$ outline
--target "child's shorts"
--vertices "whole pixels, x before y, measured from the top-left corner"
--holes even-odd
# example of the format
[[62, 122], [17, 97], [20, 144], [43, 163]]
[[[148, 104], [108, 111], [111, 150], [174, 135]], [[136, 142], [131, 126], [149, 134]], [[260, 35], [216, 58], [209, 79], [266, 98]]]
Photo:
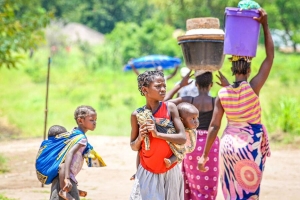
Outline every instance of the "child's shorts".
[[[52, 182], [51, 187], [50, 200], [65, 200], [59, 196], [60, 187], [59, 180], [59, 176], [57, 176]], [[77, 188], [77, 184], [71, 179], [72, 186], [72, 190], [68, 193], [76, 200], [80, 200], [79, 193]]]

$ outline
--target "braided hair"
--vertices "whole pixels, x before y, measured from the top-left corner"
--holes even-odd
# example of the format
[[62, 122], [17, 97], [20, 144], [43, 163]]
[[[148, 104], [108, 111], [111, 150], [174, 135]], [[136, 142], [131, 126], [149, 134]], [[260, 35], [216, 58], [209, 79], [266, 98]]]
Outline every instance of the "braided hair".
[[143, 85], [144, 87], [148, 87], [149, 86], [151, 82], [153, 82], [155, 77], [159, 76], [164, 78], [164, 75], [162, 71], [146, 71], [143, 73], [138, 75], [137, 79], [138, 83], [138, 89], [143, 97], [144, 96], [144, 92], [143, 94], [142, 90]]
[[56, 136], [56, 135], [67, 132], [66, 128], [62, 126], [58, 125], [54, 125], [50, 127], [48, 131], [48, 137]]
[[206, 72], [198, 76], [196, 76], [196, 84], [197, 84], [199, 88], [204, 89], [208, 88], [212, 82], [213, 79], [212, 72]]
[[80, 106], [78, 106], [75, 111], [74, 113], [74, 117], [77, 123], [77, 119], [79, 118], [83, 118], [83, 120], [86, 116], [90, 115], [91, 111], [92, 112], [96, 113], [95, 109], [90, 106], [82, 105]]
[[232, 61], [232, 75], [241, 74], [245, 75], [247, 74], [249, 69], [250, 69], [251, 63], [252, 62], [246, 62], [248, 61], [244, 58], [240, 58], [240, 59], [236, 61]]

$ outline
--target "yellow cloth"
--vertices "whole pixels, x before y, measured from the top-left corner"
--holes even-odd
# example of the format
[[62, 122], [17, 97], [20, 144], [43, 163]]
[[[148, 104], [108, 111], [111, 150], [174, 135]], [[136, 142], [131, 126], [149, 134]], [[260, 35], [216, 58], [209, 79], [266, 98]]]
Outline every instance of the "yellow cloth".
[[88, 166], [91, 167], [105, 167], [106, 165], [106, 164], [100, 155], [94, 150], [90, 150], [88, 154], [88, 155], [85, 156], [86, 161]]

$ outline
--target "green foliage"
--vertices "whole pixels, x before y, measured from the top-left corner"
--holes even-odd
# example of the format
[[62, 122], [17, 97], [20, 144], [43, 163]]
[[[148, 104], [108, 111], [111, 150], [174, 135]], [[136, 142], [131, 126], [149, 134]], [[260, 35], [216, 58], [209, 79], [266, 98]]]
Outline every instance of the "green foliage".
[[153, 54], [163, 54], [171, 56], [175, 56], [179, 57], [182, 55], [180, 47], [177, 43], [176, 39], [172, 37], [172, 35], [175, 29], [173, 27], [160, 23], [155, 20], [150, 20], [150, 19], [143, 22], [141, 27], [134, 23], [124, 23], [122, 22], [117, 24], [115, 29], [111, 33], [107, 35], [106, 39], [106, 45], [104, 45], [102, 50], [99, 56], [99, 61], [100, 65], [110, 65], [118, 68], [128, 62], [132, 58], [136, 58], [142, 56]]
[[139, 0], [116, 0], [112, 2], [111, 0], [104, 0], [100, 1], [96, 0], [76, 0], [72, 1], [62, 0], [41, 0], [42, 4], [45, 9], [54, 11], [56, 17], [61, 18], [67, 21], [79, 22], [97, 30], [102, 33], [107, 33], [113, 30], [116, 23], [123, 21], [124, 22], [133, 22], [139, 24], [146, 19], [151, 17], [152, 9], [151, 5], [149, 5], [147, 1]]
[[[4, 157], [0, 154], [0, 174], [3, 173], [5, 173], [9, 171], [7, 166], [6, 163], [6, 158]], [[0, 195], [0, 200], [1, 200], [1, 196]]]
[[0, 200], [14, 200], [16, 199], [9, 198], [2, 194], [0, 194]]
[[[141, 96], [137, 88], [136, 75], [131, 72], [122, 72], [122, 65], [114, 66], [114, 68], [105, 65], [101, 65], [94, 69], [87, 68], [82, 60], [82, 52], [74, 47], [70, 53], [60, 52], [54, 56], [51, 66], [48, 113], [48, 126], [55, 124], [61, 124], [70, 129], [75, 126], [75, 122], [73, 118], [74, 109], [79, 105], [87, 104], [92, 106], [98, 111], [97, 129], [93, 132], [87, 132], [91, 134], [130, 136], [130, 115], [136, 108], [145, 104], [145, 98]], [[8, 70], [5, 68], [0, 69], [2, 77], [0, 80], [0, 99], [4, 99], [0, 105], [0, 120], [5, 116], [8, 120], [8, 124], [19, 130], [15, 137], [38, 137], [42, 138], [43, 134], [47, 67], [47, 59], [48, 50], [41, 49], [37, 51], [32, 59], [25, 60], [24, 66], [18, 70]], [[286, 135], [299, 135], [299, 131], [296, 131], [299, 126], [294, 121], [300, 117], [293, 116], [300, 112], [300, 96], [297, 85], [293, 83], [297, 80], [299, 56], [295, 54], [288, 55], [277, 52], [272, 70], [270, 76], [262, 90], [260, 96], [263, 112], [263, 117], [262, 121], [271, 133], [285, 129], [287, 131]], [[251, 78], [255, 75], [259, 67], [265, 56], [262, 47], [258, 48], [257, 56], [252, 62], [252, 73]], [[224, 64], [221, 70], [232, 83], [233, 80], [230, 70], [230, 63], [225, 59]], [[38, 83], [32, 74], [26, 71], [31, 68], [34, 69], [40, 68], [39, 75], [41, 79]], [[181, 77], [178, 73], [173, 79], [169, 80], [167, 85], [169, 91]], [[215, 96], [220, 88], [216, 83], [212, 89], [212, 96]], [[287, 75], [287, 84], [281, 82], [280, 78], [283, 73]], [[226, 119], [224, 118], [220, 133], [226, 125]], [[91, 55], [91, 60], [96, 59], [96, 55]], [[280, 100], [286, 98], [287, 102]], [[214, 83], [218, 79], [214, 77]], [[294, 100], [289, 101], [292, 96]]]
[[300, 101], [295, 98], [287, 97], [283, 97], [277, 101], [271, 103], [271, 108], [267, 114], [269, 126], [272, 132], [276, 131], [283, 132], [286, 134], [290, 133], [291, 134], [299, 134], [300, 128], [300, 123], [299, 119], [300, 115], [300, 107], [299, 105]]
[[45, 10], [38, 6], [38, 1], [34, 0], [27, 1], [19, 0], [12, 1], [8, 0], [0, 1], [0, 64], [0, 68], [3, 64], [9, 68], [12, 67], [16, 67], [16, 63], [20, 62], [24, 57], [24, 51], [36, 48], [36, 45], [40, 43], [43, 39], [43, 33], [41, 28], [45, 27], [49, 20], [49, 15], [45, 11]]
[[273, 28], [283, 30], [288, 38], [289, 39], [293, 42], [294, 50], [296, 50], [296, 44], [300, 44], [300, 21], [299, 14], [300, 8], [299, 1], [297, 0], [291, 0], [287, 1], [283, 0], [270, 0], [264, 4], [266, 9], [271, 17], [272, 17], [272, 21], [270, 21], [270, 27]]
[[15, 199], [6, 197], [5, 195], [1, 194], [0, 195], [0, 200], [17, 200]]

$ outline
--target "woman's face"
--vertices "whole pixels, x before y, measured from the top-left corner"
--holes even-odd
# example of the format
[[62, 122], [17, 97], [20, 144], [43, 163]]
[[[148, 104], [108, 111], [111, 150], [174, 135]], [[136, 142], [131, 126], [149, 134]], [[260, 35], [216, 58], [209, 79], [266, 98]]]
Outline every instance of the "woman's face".
[[146, 97], [148, 97], [156, 100], [161, 101], [164, 99], [166, 92], [166, 86], [165, 79], [163, 77], [159, 76], [155, 76], [154, 80], [150, 83], [148, 87], [145, 87], [146, 93], [144, 93]]

